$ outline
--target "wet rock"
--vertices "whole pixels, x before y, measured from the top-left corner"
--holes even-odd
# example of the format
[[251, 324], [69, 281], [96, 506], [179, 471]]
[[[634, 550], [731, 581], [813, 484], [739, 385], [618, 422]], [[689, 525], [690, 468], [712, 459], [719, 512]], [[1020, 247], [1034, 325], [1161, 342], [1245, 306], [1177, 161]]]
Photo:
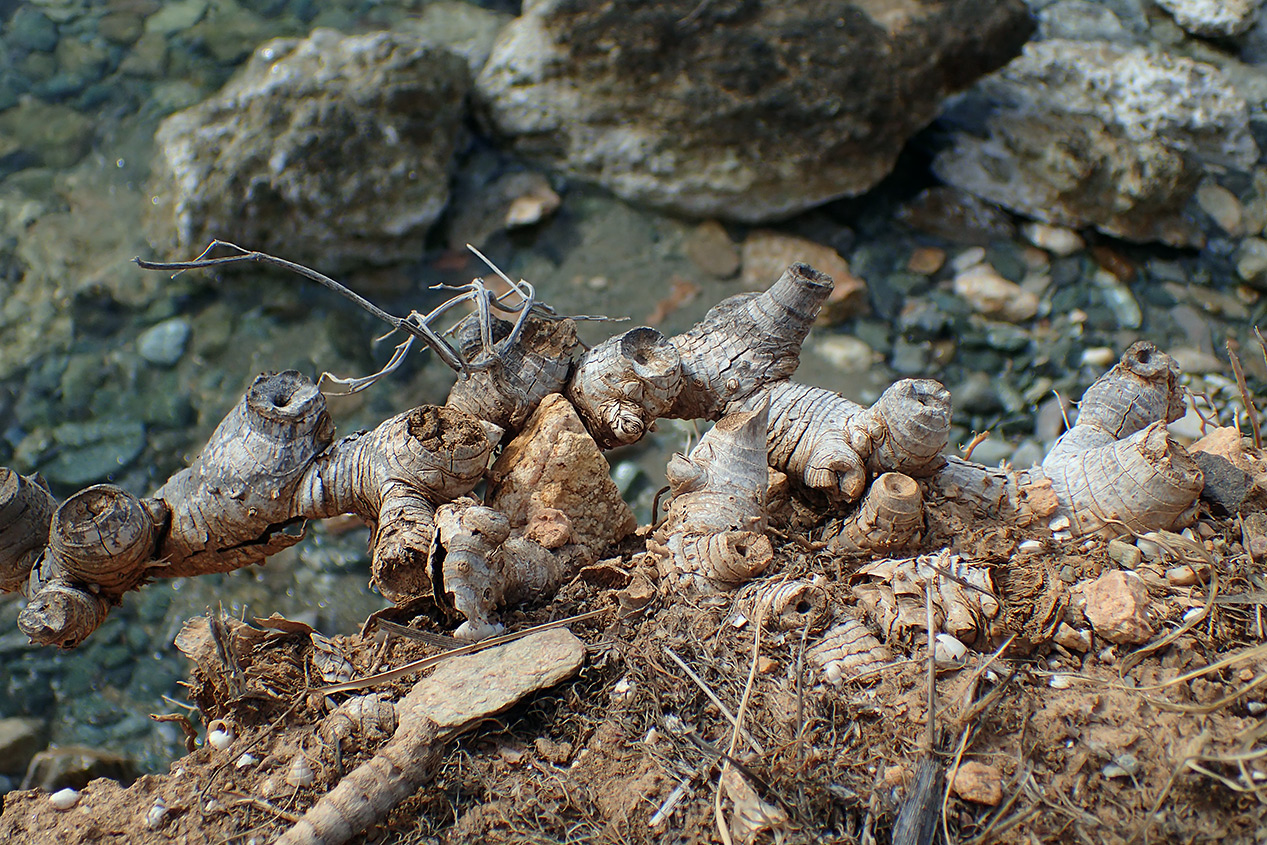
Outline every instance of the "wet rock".
[[1255, 237], [1242, 240], [1236, 256], [1236, 266], [1237, 274], [1248, 284], [1260, 290], [1267, 290], [1267, 240]]
[[1176, 246], [1201, 245], [1202, 234], [1182, 212], [1207, 167], [1251, 168], [1259, 154], [1249, 130], [1247, 104], [1227, 76], [1214, 66], [1144, 48], [1058, 39], [1028, 44], [1021, 57], [982, 82], [965, 102], [993, 104], [982, 133], [961, 132], [953, 147], [936, 156], [933, 168], [945, 182], [1043, 222], [1076, 227], [1091, 225], [1109, 234], [1137, 241], [1157, 240]]
[[104, 480], [131, 464], [144, 450], [146, 443], [144, 426], [139, 421], [119, 420], [107, 420], [82, 423], [64, 423], [53, 430], [53, 438], [61, 449], [54, 458], [41, 466], [42, 473], [53, 483], [77, 487]]
[[1037, 16], [1039, 24], [1037, 38], [1042, 40], [1063, 39], [1082, 41], [1099, 41], [1130, 42], [1136, 33], [1124, 23], [1109, 5], [1098, 0], [1059, 0], [1038, 11]]
[[1149, 611], [1150, 600], [1147, 588], [1137, 575], [1119, 570], [1110, 570], [1093, 581], [1084, 583], [1082, 591], [1086, 601], [1084, 613], [1097, 635], [1112, 643], [1133, 645], [1145, 643], [1153, 636], [1154, 630]]
[[1196, 194], [1197, 203], [1227, 235], [1236, 236], [1242, 234], [1242, 207], [1235, 194], [1215, 182], [1205, 181], [1199, 187]]
[[472, 77], [476, 76], [486, 62], [499, 32], [514, 17], [459, 0], [436, 0], [426, 4], [419, 15], [410, 17], [400, 23], [400, 30], [415, 35], [429, 43], [443, 46], [460, 56], [466, 61]]
[[836, 323], [865, 312], [867, 305], [867, 288], [865, 282], [851, 273], [849, 263], [833, 249], [813, 241], [768, 230], [755, 230], [743, 241], [741, 283], [747, 290], [765, 290], [793, 263], [804, 262], [833, 278], [834, 289], [820, 312], [820, 318], [825, 322]]
[[170, 36], [188, 29], [198, 23], [206, 13], [209, 3], [205, 0], [176, 0], [176, 2], [167, 2], [146, 18], [144, 25], [145, 32], [165, 36]]
[[1192, 35], [1207, 37], [1229, 37], [1246, 32], [1257, 21], [1262, 0], [1156, 0], [1158, 5], [1172, 15], [1179, 26]]
[[931, 276], [941, 269], [946, 260], [946, 251], [933, 247], [920, 247], [913, 251], [906, 265], [908, 271], [922, 275]]
[[216, 236], [329, 270], [359, 262], [386, 263], [421, 254], [425, 232], [448, 202], [450, 167], [461, 126], [468, 75], [463, 60], [449, 52], [388, 31], [351, 37], [319, 29], [305, 40], [279, 39], [261, 46], [244, 69], [215, 98], [167, 118], [159, 128], [148, 224], [152, 240], [177, 253], [195, 252]]
[[47, 727], [44, 721], [36, 718], [10, 717], [0, 719], [0, 775], [24, 776], [31, 758], [45, 746]]
[[489, 183], [455, 196], [452, 220], [448, 227], [447, 239], [451, 249], [464, 252], [466, 243], [482, 248], [493, 234], [515, 228], [535, 224], [558, 209], [561, 199], [553, 189], [545, 176], [534, 171], [514, 171], [500, 176]]
[[55, 23], [31, 4], [24, 4], [17, 9], [4, 27], [4, 37], [14, 48], [31, 51], [50, 52], [57, 46], [58, 37]]
[[1085, 248], [1085, 243], [1077, 233], [1067, 228], [1038, 223], [1029, 223], [1022, 227], [1022, 231], [1027, 240], [1035, 246], [1059, 256], [1068, 256]]
[[898, 212], [897, 219], [916, 229], [958, 243], [983, 245], [996, 240], [1007, 240], [1015, 236], [1015, 228], [1011, 218], [997, 207], [970, 194], [952, 187], [938, 186], [924, 191]]
[[68, 746], [39, 752], [31, 761], [22, 784], [22, 789], [41, 788], [52, 793], [63, 788], [82, 789], [92, 780], [103, 777], [128, 785], [138, 776], [135, 764], [128, 758], [99, 749], [80, 746]]
[[131, 45], [139, 39], [144, 31], [144, 19], [139, 15], [127, 12], [114, 12], [104, 15], [98, 25], [98, 30], [102, 37], [112, 43], [124, 46]]
[[965, 761], [955, 770], [950, 786], [951, 791], [963, 800], [988, 806], [997, 806], [1002, 800], [1002, 774], [997, 767], [976, 761]]
[[17, 144], [19, 153], [28, 157], [32, 163], [54, 168], [67, 168], [79, 161], [88, 150], [93, 136], [93, 122], [88, 116], [66, 106], [47, 103], [30, 96], [22, 98], [16, 107], [0, 113], [0, 137], [6, 136]]
[[748, 222], [782, 218], [827, 201], [864, 192], [888, 173], [905, 139], [933, 119], [944, 95], [1012, 57], [1033, 26], [1022, 3], [1012, 0], [962, 0], [941, 4], [888, 4], [820, 1], [797, 4], [713, 4], [679, 0], [650, 4], [634, 0], [581, 3], [570, 0], [538, 0], [503, 30], [475, 86], [488, 122], [524, 156], [581, 179], [600, 184], [622, 197], [683, 214]]
[[741, 265], [741, 255], [739, 247], [732, 241], [724, 226], [716, 220], [709, 220], [701, 223], [691, 232], [683, 246], [684, 251], [693, 264], [702, 271], [717, 278], [728, 278], [737, 273]]
[[546, 396], [521, 433], [505, 449], [490, 471], [489, 505], [505, 513], [514, 529], [539, 522], [543, 531], [564, 523], [570, 525], [572, 541], [583, 549], [586, 557], [593, 559], [611, 543], [623, 538], [636, 528], [636, 520], [610, 476], [610, 467], [570, 404], [561, 394]]
[[953, 282], [953, 291], [968, 301], [977, 312], [1012, 322], [1018, 322], [1033, 318], [1038, 310], [1039, 300], [1035, 294], [1006, 279], [988, 264], [977, 264], [957, 274]]
[[190, 322], [182, 318], [174, 318], [162, 322], [141, 333], [137, 339], [137, 349], [142, 358], [155, 365], [166, 367], [174, 366], [180, 359], [183, 354], [191, 332]]

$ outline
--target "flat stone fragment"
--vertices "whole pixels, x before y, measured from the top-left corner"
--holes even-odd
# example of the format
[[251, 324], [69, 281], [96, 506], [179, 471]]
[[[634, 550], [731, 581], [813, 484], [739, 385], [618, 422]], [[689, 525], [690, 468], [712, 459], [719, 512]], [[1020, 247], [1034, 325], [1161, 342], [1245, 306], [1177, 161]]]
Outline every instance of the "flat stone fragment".
[[1002, 774], [997, 767], [976, 761], [966, 761], [961, 764], [954, 774], [950, 787], [952, 792], [963, 800], [988, 806], [997, 806], [1002, 800]]
[[585, 658], [585, 645], [565, 627], [540, 632], [505, 645], [448, 660], [440, 664], [433, 674], [417, 682], [413, 688], [397, 705], [398, 718], [403, 723], [409, 718], [425, 717], [435, 722], [440, 735], [453, 734], [483, 719], [500, 713], [531, 693], [558, 684], [579, 670]]
[[1099, 636], [1112, 643], [1133, 645], [1145, 643], [1155, 634], [1149, 612], [1151, 601], [1146, 587], [1138, 576], [1119, 570], [1113, 570], [1084, 585], [1083, 590], [1086, 601], [1084, 613]]

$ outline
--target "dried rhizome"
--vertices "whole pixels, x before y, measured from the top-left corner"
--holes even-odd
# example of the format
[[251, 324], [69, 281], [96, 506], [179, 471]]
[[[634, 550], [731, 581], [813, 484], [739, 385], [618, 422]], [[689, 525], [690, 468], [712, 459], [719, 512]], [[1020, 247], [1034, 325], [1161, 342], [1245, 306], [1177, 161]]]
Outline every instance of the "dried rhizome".
[[[802, 344], [833, 282], [804, 264], [794, 264], [767, 291], [736, 295], [716, 305], [693, 329], [671, 338], [641, 326], [585, 350], [571, 320], [544, 306], [522, 280], [498, 297], [478, 279], [429, 314], [377, 315], [435, 349], [460, 375], [445, 405], [416, 407], [365, 431], [336, 440], [321, 391], [293, 370], [258, 377], [194, 462], [145, 499], [108, 484], [89, 487], [58, 505], [38, 479], [0, 469], [0, 587], [28, 594], [19, 625], [35, 641], [71, 648], [86, 638], [124, 594], [151, 579], [221, 572], [258, 562], [302, 539], [305, 521], [353, 512], [370, 524], [373, 578], [380, 592], [399, 605], [430, 597], [456, 617], [460, 637], [478, 640], [498, 634], [500, 605], [544, 599], [637, 527], [611, 481], [598, 450], [635, 442], [661, 417], [714, 421], [695, 449], [669, 462], [667, 516], [643, 532], [647, 549], [628, 564], [669, 594], [729, 592], [775, 570], [774, 500], [791, 494], [810, 503], [831, 529], [823, 548], [859, 561], [853, 603], [868, 613], [870, 625], [829, 602], [815, 581], [760, 584], [755, 618], [805, 627], [808, 660], [830, 682], [889, 658], [885, 640], [912, 628], [915, 610], [927, 611], [947, 662], [964, 643], [991, 648], [1003, 638], [993, 586], [979, 570], [945, 552], [914, 562], [890, 556], [919, 550], [928, 530], [926, 500], [956, 500], [1040, 537], [1171, 529], [1189, 520], [1202, 485], [1201, 472], [1164, 429], [1183, 407], [1174, 360], [1142, 341], [1086, 393], [1076, 422], [1039, 469], [991, 469], [944, 455], [950, 423], [950, 395], [932, 379], [899, 380], [870, 407], [792, 380]], [[405, 754], [433, 760], [449, 730], [431, 710], [406, 719], [399, 703], [400, 725], [380, 754], [330, 795], [343, 808]], [[361, 814], [320, 810], [283, 841], [333, 843], [384, 813], [427, 775], [423, 764]], [[474, 305], [451, 346], [431, 325], [460, 302]], [[259, 253], [167, 265], [182, 268], [248, 260], [293, 266]], [[292, 781], [309, 780], [314, 760], [294, 755]], [[343, 383], [362, 390], [382, 374]], [[487, 477], [486, 501], [469, 495]], [[490, 457], [504, 439], [506, 448], [490, 472]], [[652, 605], [627, 595], [626, 610]]]

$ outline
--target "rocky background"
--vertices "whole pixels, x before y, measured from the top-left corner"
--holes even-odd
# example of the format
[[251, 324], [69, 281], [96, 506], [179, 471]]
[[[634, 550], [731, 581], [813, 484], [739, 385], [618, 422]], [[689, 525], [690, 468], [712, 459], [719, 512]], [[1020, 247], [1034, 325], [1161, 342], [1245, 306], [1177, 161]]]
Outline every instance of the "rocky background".
[[[355, 376], [375, 370], [391, 353], [373, 320], [308, 282], [251, 268], [171, 277], [136, 269], [132, 257], [192, 258], [215, 236], [309, 264], [400, 314], [436, 301], [428, 286], [489, 273], [463, 246], [474, 244], [564, 313], [613, 315], [679, 332], [726, 294], [767, 286], [791, 260], [806, 260], [838, 281], [829, 320], [810, 337], [800, 376], [869, 404], [896, 376], [934, 376], [952, 389], [959, 445], [990, 428], [973, 459], [1029, 465], [1062, 430], [1067, 403], [1136, 339], [1149, 338], [1178, 358], [1207, 417], [1218, 407], [1226, 424], [1241, 403], [1224, 349], [1238, 347], [1253, 389], [1267, 380], [1254, 328], [1267, 313], [1267, 170], [1259, 165], [1267, 134], [1267, 31], [1256, 0], [807, 0], [793, 4], [756, 0], [412, 2], [0, 0], [0, 464], [44, 475], [59, 495], [105, 479], [146, 494], [187, 461], [257, 372], [290, 368]], [[352, 630], [383, 601], [366, 590], [365, 530], [330, 525], [262, 570], [147, 587], [74, 655], [29, 649], [13, 625], [19, 599], [0, 599], [0, 792], [21, 784], [35, 751], [58, 745], [31, 769], [31, 784], [75, 783], [79, 766], [158, 771], [182, 749], [180, 731], [145, 714], [181, 710], [184, 664], [170, 644], [180, 621], [218, 603], [239, 613], [283, 612], [331, 632]], [[331, 401], [344, 433], [423, 401], [442, 401], [451, 375], [428, 355], [418, 355], [371, 393]], [[690, 428], [665, 425], [657, 439], [613, 458], [616, 483], [646, 520], [667, 450], [680, 447]], [[611, 333], [602, 323], [587, 325], [590, 341]], [[1175, 430], [1196, 434], [1196, 409]]]

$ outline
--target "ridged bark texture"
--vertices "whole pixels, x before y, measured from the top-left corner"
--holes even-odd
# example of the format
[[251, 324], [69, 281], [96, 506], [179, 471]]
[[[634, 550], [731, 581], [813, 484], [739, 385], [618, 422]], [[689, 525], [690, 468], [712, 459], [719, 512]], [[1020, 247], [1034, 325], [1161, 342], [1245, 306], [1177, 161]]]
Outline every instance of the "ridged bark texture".
[[23, 587], [33, 566], [47, 543], [52, 515], [57, 505], [38, 477], [27, 477], [0, 466], [0, 592], [12, 592]]
[[769, 409], [763, 404], [758, 410], [736, 413], [723, 418], [705, 435], [689, 456], [674, 455], [667, 468], [672, 497], [664, 524], [656, 531], [648, 545], [667, 581], [700, 593], [731, 588], [761, 574], [773, 559], [773, 549], [765, 532], [767, 521], [765, 506], [768, 476], [765, 444]]
[[78, 492], [63, 504], [52, 519], [45, 564], [33, 571], [19, 625], [34, 641], [70, 647], [79, 643], [104, 619], [106, 609], [148, 578], [190, 576], [227, 571], [258, 562], [303, 538], [305, 520], [355, 512], [373, 526], [373, 568], [384, 594], [424, 595], [431, 583], [426, 564], [432, 537], [435, 504], [468, 492], [481, 479], [500, 429], [453, 409], [424, 406], [394, 417], [370, 432], [354, 435], [331, 445], [334, 431], [322, 396], [308, 379], [293, 371], [258, 377], [240, 402], [224, 419], [192, 466], [176, 474], [149, 499], [141, 500], [112, 485], [100, 485]]
[[490, 422], [513, 434], [520, 430], [545, 396], [562, 391], [571, 374], [573, 359], [580, 347], [573, 320], [553, 319], [529, 315], [516, 341], [510, 344], [512, 324], [496, 319], [491, 320], [491, 347], [486, 348], [479, 327], [478, 314], [471, 314], [458, 325], [459, 344], [464, 357], [471, 362], [472, 373], [461, 377], [454, 385], [445, 404]]

